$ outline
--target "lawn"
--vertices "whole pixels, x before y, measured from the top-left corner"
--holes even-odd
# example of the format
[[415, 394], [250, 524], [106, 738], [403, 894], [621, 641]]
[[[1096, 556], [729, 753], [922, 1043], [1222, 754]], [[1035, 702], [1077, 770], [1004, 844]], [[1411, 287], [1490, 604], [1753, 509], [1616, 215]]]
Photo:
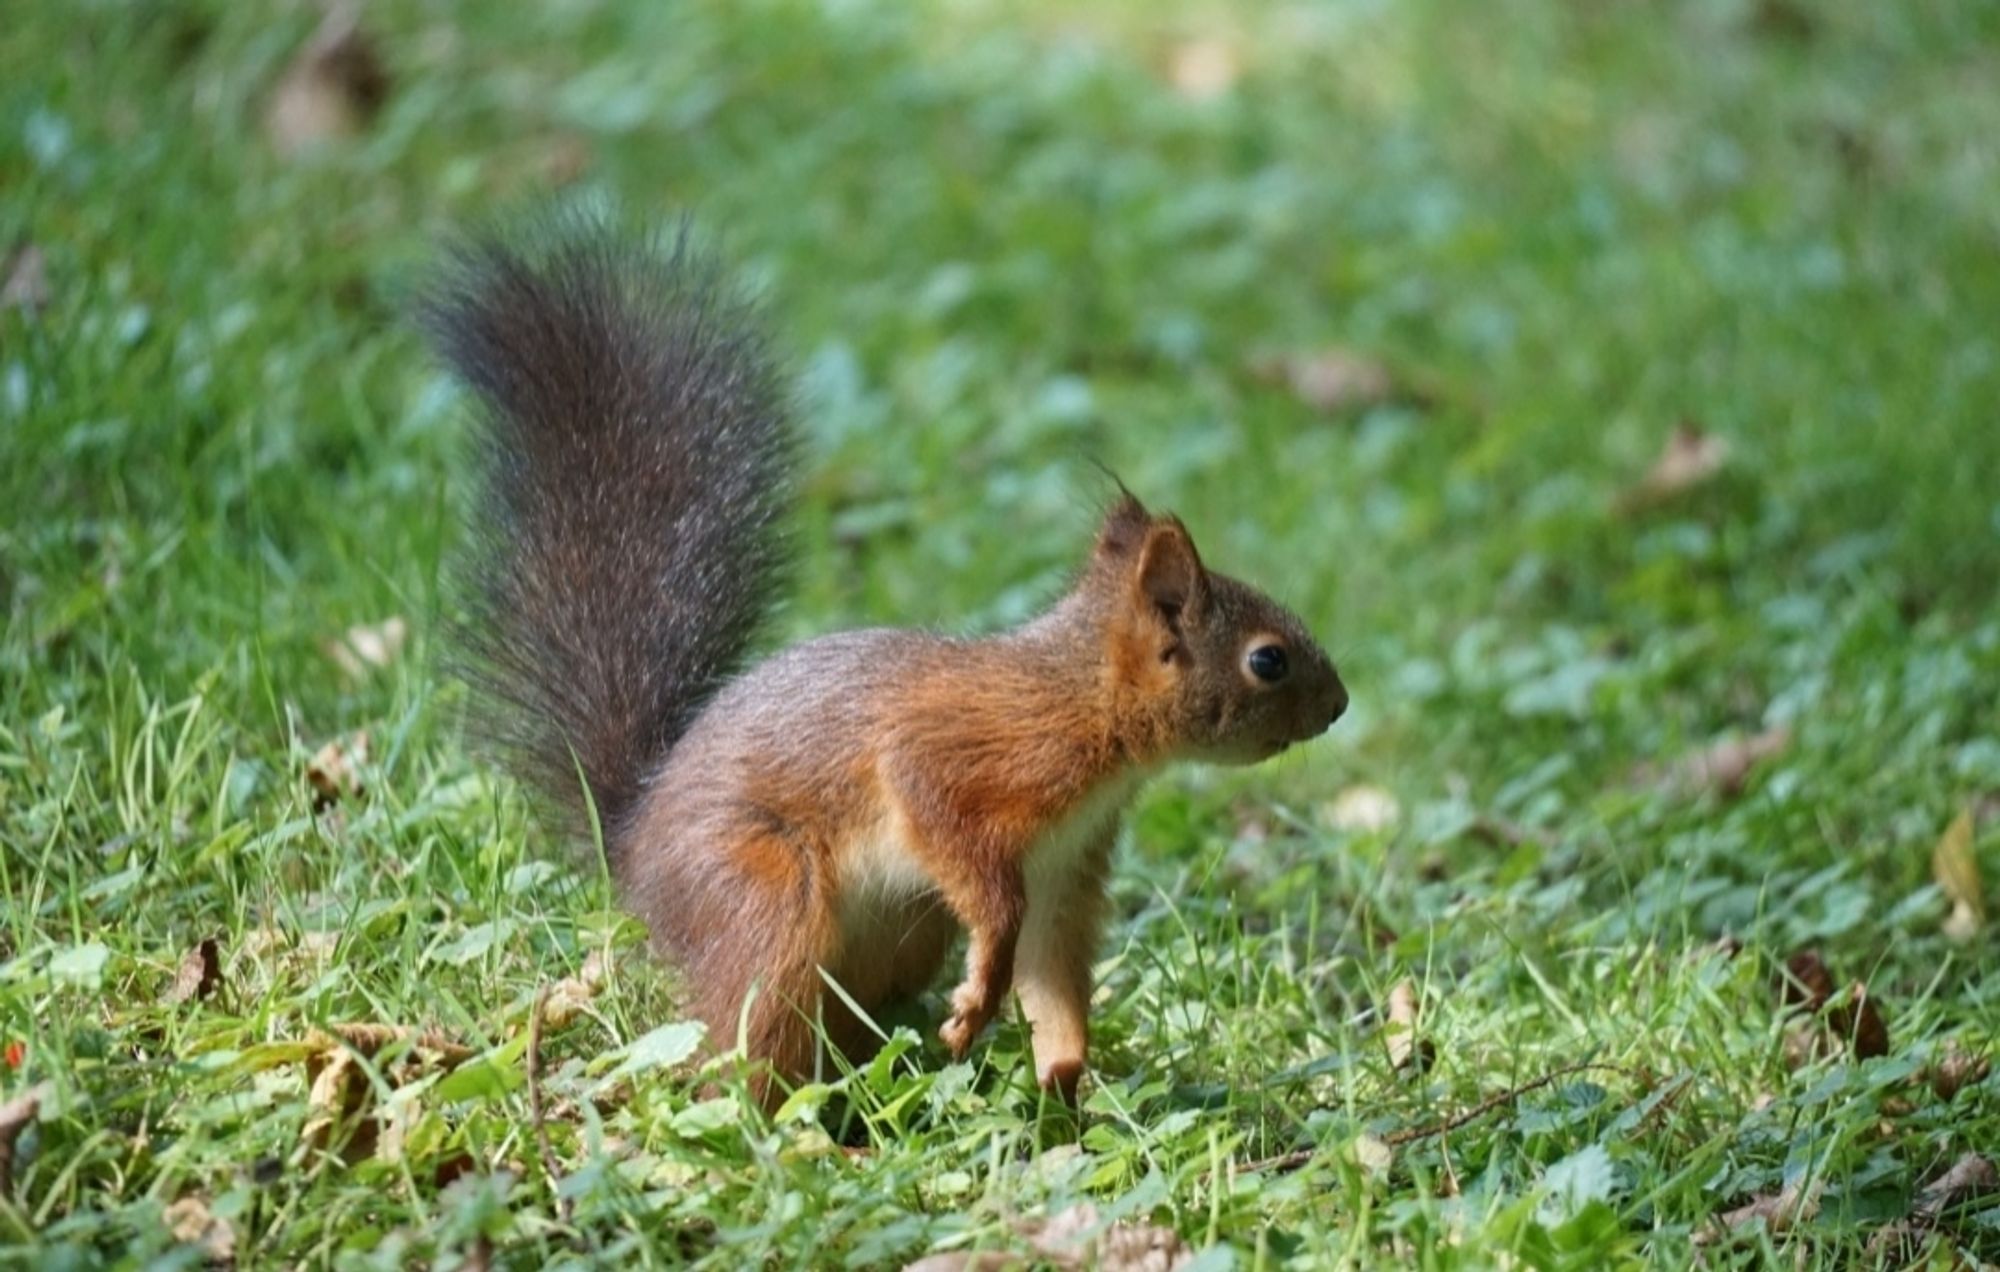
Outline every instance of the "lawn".
[[[358, 41], [309, 57], [320, 11], [303, 3], [26, 0], [0, 32], [0, 1147], [0, 1243], [36, 1266], [535, 1267], [546, 1262], [968, 1268], [987, 1250], [1064, 1266], [1714, 1267], [1999, 1259], [2000, 1080], [1991, 1075], [2000, 795], [2000, 8], [1932, 3], [1036, 3], [368, 4]], [[1076, 1116], [1040, 1100], [1017, 1021], [953, 1065], [935, 1040], [940, 991], [868, 1069], [804, 1090], [774, 1118], [687, 1073], [671, 974], [649, 963], [595, 864], [572, 859], [463, 735], [464, 694], [438, 670], [467, 412], [406, 321], [412, 283], [452, 229], [556, 198], [697, 220], [765, 303], [801, 389], [803, 571], [786, 638], [875, 621], [987, 630], [1033, 612], [1087, 545], [1101, 462], [1187, 521], [1209, 561], [1292, 603], [1339, 658], [1355, 707], [1329, 738], [1256, 770], [1170, 772], [1142, 795], [1120, 847], [1085, 1096]]]

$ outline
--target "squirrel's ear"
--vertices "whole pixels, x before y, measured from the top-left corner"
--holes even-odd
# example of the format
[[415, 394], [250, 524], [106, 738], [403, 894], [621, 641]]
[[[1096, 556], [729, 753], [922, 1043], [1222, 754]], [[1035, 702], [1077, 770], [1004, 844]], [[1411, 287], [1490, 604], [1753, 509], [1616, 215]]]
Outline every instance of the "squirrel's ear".
[[1175, 517], [1164, 517], [1149, 525], [1139, 556], [1135, 577], [1139, 593], [1176, 631], [1182, 614], [1199, 608], [1204, 595], [1204, 571], [1194, 545], [1184, 526]]
[[1132, 554], [1142, 545], [1152, 522], [1151, 515], [1137, 498], [1121, 486], [1119, 498], [1105, 514], [1097, 536], [1096, 551], [1100, 556], [1118, 558]]

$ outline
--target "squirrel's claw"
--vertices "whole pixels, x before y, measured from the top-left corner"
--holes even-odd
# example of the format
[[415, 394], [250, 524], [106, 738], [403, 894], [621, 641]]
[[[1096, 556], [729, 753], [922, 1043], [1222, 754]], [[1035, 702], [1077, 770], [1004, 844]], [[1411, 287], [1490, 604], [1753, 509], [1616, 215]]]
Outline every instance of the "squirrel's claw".
[[963, 984], [954, 991], [952, 998], [953, 1014], [940, 1029], [939, 1037], [946, 1045], [955, 1060], [963, 1060], [979, 1034], [994, 1016], [994, 1007], [972, 984]]
[[950, 1052], [954, 1060], [964, 1060], [979, 1030], [979, 1026], [962, 1014], [955, 1014], [940, 1028], [939, 1036]]

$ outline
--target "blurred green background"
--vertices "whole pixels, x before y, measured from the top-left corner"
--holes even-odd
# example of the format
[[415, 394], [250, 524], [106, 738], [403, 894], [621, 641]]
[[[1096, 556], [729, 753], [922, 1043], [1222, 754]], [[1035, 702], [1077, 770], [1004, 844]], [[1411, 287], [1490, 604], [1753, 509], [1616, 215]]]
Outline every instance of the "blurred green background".
[[[788, 636], [874, 621], [981, 630], [1021, 618], [1056, 591], [1088, 539], [1101, 462], [1190, 525], [1210, 564], [1264, 585], [1303, 613], [1341, 662], [1356, 708], [1331, 739], [1268, 770], [1173, 777], [1144, 800], [1121, 875], [1100, 1088], [1131, 1097], [1061, 1184], [1020, 1184], [975, 1146], [1035, 1123], [1018, 1090], [969, 1113], [948, 1102], [850, 1197], [755, 1230], [782, 1259], [895, 1260], [961, 1230], [925, 1180], [957, 1170], [1012, 1208], [1172, 1181], [1141, 1208], [1248, 1261], [1320, 1249], [1457, 1260], [1430, 1158], [1381, 1179], [1344, 1161], [1292, 1194], [1209, 1190], [1211, 1155], [1278, 1151], [1475, 1098], [1502, 1074], [1607, 1052], [1698, 1075], [1699, 1093], [1645, 1137], [1603, 1138], [1613, 1109], [1531, 1129], [1504, 1118], [1459, 1146], [1490, 1187], [1462, 1209], [1493, 1249], [1680, 1262], [1707, 1215], [1812, 1166], [1848, 1183], [1804, 1248], [1851, 1254], [1961, 1143], [2000, 1142], [1992, 1091], [1875, 1141], [1886, 1070], [1855, 1065], [1837, 1096], [1783, 1064], [1771, 967], [1812, 945], [1903, 1004], [1898, 1054], [1996, 1032], [1982, 950], [1948, 938], [1932, 848], [1955, 812], [1972, 816], [1974, 880], [2000, 797], [2000, 425], [2000, 7], [1940, 2], [1078, 3], [371, 3], [343, 18], [302, 3], [15, 1], [0, 31], [0, 834], [10, 908], [3, 1027], [80, 1098], [43, 1122], [44, 1151], [16, 1213], [69, 1221], [73, 1251], [152, 1250], [162, 1205], [188, 1186], [237, 1197], [238, 1143], [281, 1152], [306, 1112], [303, 1086], [129, 1159], [107, 1146], [226, 1088], [221, 1072], [123, 1068], [365, 1015], [505, 1037], [494, 1007], [577, 962], [604, 898], [590, 878], [515, 888], [547, 843], [466, 756], [431, 642], [453, 531], [463, 407], [404, 321], [410, 287], [452, 229], [564, 199], [698, 223], [762, 298], [797, 379], [809, 474], [797, 522], [808, 549]], [[296, 1180], [259, 1250], [286, 1259], [449, 1252], [491, 1237], [548, 1258], [547, 1228], [431, 1227], [421, 1186], [392, 1202], [325, 1171]], [[1421, 1092], [1384, 1069], [1206, 1106], [1186, 1095], [1366, 1045], [1369, 1004], [1405, 973], [1421, 978], [1447, 1061]], [[188, 942], [214, 930], [264, 998], [159, 1027], [160, 989]], [[1589, 1194], [1611, 1223], [1494, 1218], [1602, 1137], [1619, 1172]], [[336, 829], [313, 818], [301, 769], [324, 741], [369, 728], [368, 800]], [[243, 937], [267, 924], [355, 937], [317, 971], [264, 964]], [[804, 1183], [774, 1168], [687, 1200], [727, 1225]], [[1647, 959], [1729, 933], [1752, 948], [1734, 967], [1642, 982]], [[396, 618], [410, 642], [344, 672], [328, 643]], [[641, 986], [577, 1057], [658, 1022], [668, 1000]], [[1723, 776], [1674, 757], [1760, 738]], [[716, 1251], [633, 1221], [654, 1257]], [[989, 1073], [1003, 1092], [1019, 1032], [1002, 1034]], [[657, 1154], [702, 1135], [633, 1130]], [[448, 1119], [451, 1152], [482, 1124]]]

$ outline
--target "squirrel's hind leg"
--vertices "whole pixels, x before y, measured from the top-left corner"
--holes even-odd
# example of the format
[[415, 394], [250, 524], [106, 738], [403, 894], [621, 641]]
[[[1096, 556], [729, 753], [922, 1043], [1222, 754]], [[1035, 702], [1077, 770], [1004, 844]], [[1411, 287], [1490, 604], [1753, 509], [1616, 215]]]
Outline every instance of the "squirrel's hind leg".
[[710, 1047], [719, 1053], [738, 1048], [757, 1069], [752, 1089], [768, 1107], [781, 1102], [790, 1086], [813, 1079], [820, 1060], [821, 969], [837, 950], [838, 929], [825, 898], [813, 885], [815, 872], [796, 844], [777, 834], [761, 833], [740, 838], [729, 851], [736, 905], [707, 928], [713, 935], [693, 952], [687, 969], [694, 994], [693, 1012], [707, 1027]]

